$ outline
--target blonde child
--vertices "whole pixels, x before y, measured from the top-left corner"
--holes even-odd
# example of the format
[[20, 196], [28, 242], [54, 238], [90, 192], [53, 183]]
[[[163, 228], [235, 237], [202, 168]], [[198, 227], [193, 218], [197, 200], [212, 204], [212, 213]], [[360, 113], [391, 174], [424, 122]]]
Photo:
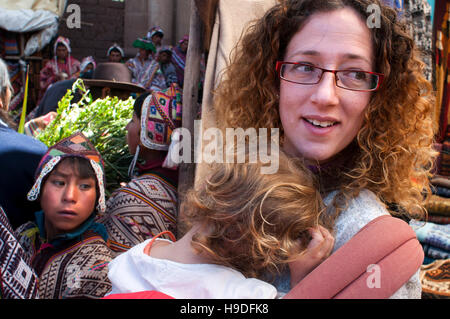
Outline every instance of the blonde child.
[[316, 190], [312, 176], [300, 163], [280, 154], [279, 169], [276, 174], [266, 175], [260, 173], [262, 164], [215, 164], [210, 177], [196, 189], [191, 190], [187, 195], [182, 207], [184, 220], [191, 229], [180, 239], [171, 241], [154, 237], [134, 247], [114, 259], [109, 266], [109, 275], [112, 285], [111, 295], [147, 291], [158, 291], [175, 298], [273, 298], [280, 297], [275, 287], [268, 283], [287, 266], [291, 273], [291, 285], [295, 285], [328, 256], [333, 246], [334, 240], [328, 231], [320, 224], [323, 208], [320, 195]]

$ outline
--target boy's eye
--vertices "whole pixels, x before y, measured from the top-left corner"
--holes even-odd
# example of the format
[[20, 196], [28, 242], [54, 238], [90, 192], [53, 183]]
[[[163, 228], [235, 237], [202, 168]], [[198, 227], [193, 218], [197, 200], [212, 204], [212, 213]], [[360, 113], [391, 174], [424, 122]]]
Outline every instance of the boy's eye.
[[53, 180], [50, 182], [56, 186], [62, 186], [66, 183], [64, 181], [60, 180]]
[[91, 189], [93, 186], [92, 184], [84, 184], [86, 183], [80, 185], [80, 189], [85, 190]]

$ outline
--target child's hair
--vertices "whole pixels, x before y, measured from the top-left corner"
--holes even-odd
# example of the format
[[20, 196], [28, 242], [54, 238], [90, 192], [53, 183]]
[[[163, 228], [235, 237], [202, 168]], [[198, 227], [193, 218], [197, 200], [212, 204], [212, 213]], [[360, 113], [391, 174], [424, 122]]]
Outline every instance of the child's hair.
[[295, 256], [304, 251], [310, 239], [307, 229], [318, 225], [323, 211], [323, 204], [312, 174], [296, 159], [291, 159], [280, 152], [278, 173], [272, 174], [260, 174], [262, 163], [224, 164], [216, 164], [212, 166], [212, 174], [199, 188], [189, 190], [182, 205], [182, 215], [188, 227], [197, 224], [201, 225], [201, 232], [195, 233], [192, 239], [192, 245], [200, 253], [206, 253], [213, 263], [224, 265], [236, 269], [246, 276], [268, 279], [266, 275], [274, 275]]

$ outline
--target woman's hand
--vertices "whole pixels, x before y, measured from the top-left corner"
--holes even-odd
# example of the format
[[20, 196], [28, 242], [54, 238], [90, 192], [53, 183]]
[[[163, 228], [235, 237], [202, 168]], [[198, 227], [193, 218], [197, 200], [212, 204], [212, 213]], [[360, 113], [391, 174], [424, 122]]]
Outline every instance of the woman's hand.
[[312, 238], [306, 249], [306, 251], [296, 259], [288, 264], [290, 269], [291, 277], [291, 287], [293, 287], [321, 263], [330, 255], [334, 245], [334, 238], [327, 229], [319, 225], [316, 229], [308, 229]]

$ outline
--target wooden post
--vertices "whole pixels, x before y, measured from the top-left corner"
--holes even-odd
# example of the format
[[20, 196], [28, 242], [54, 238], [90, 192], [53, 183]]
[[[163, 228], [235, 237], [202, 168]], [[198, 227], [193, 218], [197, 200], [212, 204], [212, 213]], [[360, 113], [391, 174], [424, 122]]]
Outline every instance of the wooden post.
[[[181, 202], [188, 189], [194, 185], [195, 172], [194, 153], [194, 121], [198, 113], [198, 85], [200, 78], [200, 64], [202, 53], [202, 31], [203, 27], [195, 1], [191, 0], [190, 28], [189, 35], [189, 43], [186, 60], [186, 64], [184, 78], [183, 97], [182, 126], [190, 131], [191, 137], [191, 163], [181, 163], [179, 167], [179, 180], [178, 184], [179, 202]], [[183, 226], [179, 223], [178, 237], [183, 232]], [[179, 209], [179, 218], [182, 213]]]

